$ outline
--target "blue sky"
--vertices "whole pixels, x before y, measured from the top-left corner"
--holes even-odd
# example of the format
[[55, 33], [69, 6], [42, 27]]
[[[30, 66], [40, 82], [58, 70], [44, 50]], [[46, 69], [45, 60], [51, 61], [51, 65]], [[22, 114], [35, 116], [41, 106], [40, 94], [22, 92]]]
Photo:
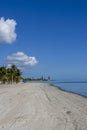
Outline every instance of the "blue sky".
[[51, 78], [61, 80], [87, 80], [87, 2], [83, 0], [78, 0], [80, 1], [74, 0], [76, 1], [72, 0], [67, 1], [63, 0], [59, 0], [55, 1], [55, 0], [50, 1], [46, 0], [38, 1], [30, 0], [24, 1], [26, 0], [1, 0], [0, 3], [0, 18], [3, 17], [6, 19], [13, 19], [17, 22], [15, 33], [16, 31], [17, 36], [16, 40], [10, 44], [8, 43], [3, 43], [5, 42], [0, 43], [0, 65], [6, 65], [8, 64], [6, 60], [7, 56], [12, 56], [18, 52], [22, 52], [25, 56], [32, 57], [36, 59], [38, 63], [33, 66], [26, 66], [23, 71], [23, 76], [38, 77], [42, 76], [46, 77], [50, 75]]

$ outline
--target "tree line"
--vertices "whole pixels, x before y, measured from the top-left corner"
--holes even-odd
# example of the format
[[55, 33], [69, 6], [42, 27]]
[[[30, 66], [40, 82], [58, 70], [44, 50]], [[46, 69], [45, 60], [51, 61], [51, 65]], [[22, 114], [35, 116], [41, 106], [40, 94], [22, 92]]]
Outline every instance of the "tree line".
[[3, 66], [0, 67], [0, 79], [1, 83], [11, 83], [16, 82], [16, 83], [20, 82], [21, 78], [22, 80], [21, 74], [22, 74], [20, 70], [21, 69], [19, 69], [14, 65], [13, 65], [9, 68], [7, 68]]

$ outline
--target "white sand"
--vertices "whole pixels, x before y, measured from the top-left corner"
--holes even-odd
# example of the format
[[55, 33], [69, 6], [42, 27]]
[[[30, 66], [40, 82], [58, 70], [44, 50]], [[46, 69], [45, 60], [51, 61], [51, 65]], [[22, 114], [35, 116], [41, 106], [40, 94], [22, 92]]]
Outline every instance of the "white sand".
[[33, 83], [29, 83], [31, 84], [25, 83], [27, 84], [11, 85], [0, 85], [0, 130], [87, 130], [87, 98], [82, 97], [78, 95], [65, 92], [58, 89], [54, 87], [45, 84]]

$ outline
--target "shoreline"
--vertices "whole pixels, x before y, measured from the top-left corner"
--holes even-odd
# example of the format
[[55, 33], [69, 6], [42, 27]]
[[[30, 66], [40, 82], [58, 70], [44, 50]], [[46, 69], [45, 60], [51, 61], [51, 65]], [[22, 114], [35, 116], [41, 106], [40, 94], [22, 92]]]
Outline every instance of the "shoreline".
[[[74, 94], [85, 98], [87, 98], [87, 96], [84, 96], [84, 95], [77, 93], [68, 90], [62, 89], [60, 86], [57, 86], [53, 84], [50, 84], [50, 83], [44, 83], [44, 82], [26, 82], [26, 83], [23, 82], [20, 82], [16, 84], [16, 83], [13, 83], [13, 84], [0, 84], [0, 89], [2, 87], [5, 86], [5, 87], [14, 86], [15, 87], [15, 86], [24, 85], [24, 84], [33, 84], [34, 83], [34, 84], [39, 84], [40, 83], [40, 84], [46, 84], [50, 86], [52, 86], [62, 91], [66, 92], [66, 93], [71, 93], [71, 94]], [[15, 85], [15, 86], [14, 85]]]
[[86, 130], [87, 128], [87, 99], [80, 96], [76, 94], [72, 94], [68, 92], [62, 91], [58, 88], [53, 86], [53, 85], [41, 83], [18, 83], [20, 84], [6, 85], [1, 85], [0, 90], [0, 130], [8, 130], [6, 129], [13, 130], [81, 130]]
[[[81, 96], [85, 98], [87, 98], [87, 96], [83, 95], [85, 94], [80, 94], [80, 93], [67, 90], [64, 89], [59, 86], [55, 85], [51, 83], [47, 82], [43, 81], [45, 82], [41, 81], [41, 82], [36, 81], [38, 82], [32, 82], [34, 81], [30, 82], [32, 81], [28, 82], [29, 83], [38, 83], [47, 84], [55, 87], [62, 91], [63, 91], [74, 94]], [[82, 82], [75, 82], [78, 83], [84, 83]], [[69, 82], [72, 83], [74, 82]], [[86, 81], [85, 83], [87, 83]], [[26, 81], [26, 83], [27, 83], [27, 82]], [[66, 83], [67, 83], [67, 82], [66, 81]]]
[[87, 98], [87, 96], [77, 93], [67, 90], [63, 89], [59, 86], [57, 86], [53, 84], [41, 82], [29, 82], [23, 83], [25, 82], [18, 82], [20, 83], [15, 84], [17, 83], [9, 84], [0, 84], [0, 87], [4, 86], [7, 87], [12, 86], [16, 87], [13, 85], [20, 86], [18, 85], [30, 84], [34, 84], [32, 83], [36, 84], [40, 83], [41, 84], [46, 84], [54, 87], [58, 89], [67, 93], [69, 93], [81, 96], [82, 97]]
[[70, 91], [63, 89], [59, 86], [57, 86], [53, 84], [48, 84], [50, 85], [57, 88], [58, 89], [65, 92], [73, 94], [78, 95], [82, 97], [87, 98], [87, 96], [81, 95], [81, 94]]

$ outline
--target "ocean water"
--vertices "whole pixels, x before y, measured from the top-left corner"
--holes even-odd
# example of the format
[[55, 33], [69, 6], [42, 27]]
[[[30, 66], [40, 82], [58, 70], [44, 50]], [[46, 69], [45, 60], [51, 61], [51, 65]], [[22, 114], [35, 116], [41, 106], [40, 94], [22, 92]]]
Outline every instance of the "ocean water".
[[87, 82], [57, 82], [51, 81], [53, 82], [49, 82], [54, 85], [55, 85], [55, 86], [60, 88], [66, 91], [67, 91], [79, 94], [83, 96], [86, 96], [87, 98]]

